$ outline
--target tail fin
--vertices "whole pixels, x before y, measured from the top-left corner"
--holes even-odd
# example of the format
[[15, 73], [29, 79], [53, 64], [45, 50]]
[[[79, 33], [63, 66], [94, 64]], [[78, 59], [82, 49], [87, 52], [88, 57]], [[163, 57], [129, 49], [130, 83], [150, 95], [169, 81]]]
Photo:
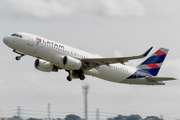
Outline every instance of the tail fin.
[[167, 54], [168, 53], [168, 49], [164, 48], [161, 48], [158, 50], [151, 56], [146, 60], [143, 62], [138, 66], [136, 67], [143, 71], [153, 76], [156, 76], [158, 73]]

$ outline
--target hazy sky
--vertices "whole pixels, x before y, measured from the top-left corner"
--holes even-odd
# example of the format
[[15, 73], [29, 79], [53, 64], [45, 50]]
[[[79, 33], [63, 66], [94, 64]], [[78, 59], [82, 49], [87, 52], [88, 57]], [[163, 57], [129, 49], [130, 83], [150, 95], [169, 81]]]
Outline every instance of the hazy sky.
[[[169, 53], [158, 76], [166, 76], [180, 78], [180, 57], [179, 53], [180, 49], [179, 45], [180, 33], [180, 0], [67, 0], [38, 0], [34, 1], [30, 0], [0, 0], [0, 36], [1, 40], [0, 45], [1, 50], [0, 63], [0, 111], [7, 109], [14, 109], [19, 106], [24, 109], [47, 111], [47, 102], [51, 103], [51, 107], [52, 111], [60, 112], [71, 112], [83, 117], [83, 112], [84, 108], [83, 101], [82, 85], [89, 85], [88, 102], [89, 118], [92, 120], [95, 116], [96, 107], [100, 109], [100, 114], [102, 119], [109, 117], [114, 117], [118, 114], [126, 115], [134, 114], [138, 114], [142, 116], [153, 115], [163, 115], [166, 120], [180, 118], [179, 112], [180, 110], [180, 81], [167, 81], [165, 86], [153, 86], [131, 85], [109, 82], [97, 78], [87, 77], [85, 81], [75, 80], [71, 82], [66, 80], [67, 72], [61, 70], [57, 73], [46, 73], [39, 71], [34, 68], [34, 64], [35, 58], [28, 56], [23, 57], [20, 61], [15, 61], [16, 54], [2, 42], [3, 37], [16, 32], [28, 32], [71, 46], [90, 52], [96, 53], [106, 57], [139, 55], [152, 46], [154, 47], [150, 54], [151, 54], [161, 47], [170, 48]], [[136, 66], [145, 59], [131, 61], [126, 65]], [[106, 114], [102, 112], [117, 113], [117, 114]], [[61, 114], [60, 117], [64, 118], [66, 114]], [[30, 117], [30, 115], [24, 114], [25, 117]]]

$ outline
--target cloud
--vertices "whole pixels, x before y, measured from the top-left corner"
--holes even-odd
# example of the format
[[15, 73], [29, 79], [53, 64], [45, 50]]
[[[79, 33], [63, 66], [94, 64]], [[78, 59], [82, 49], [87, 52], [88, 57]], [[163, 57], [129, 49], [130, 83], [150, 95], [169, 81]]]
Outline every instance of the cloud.
[[63, 2], [62, 0], [59, 2], [58, 2], [55, 0], [48, 1], [42, 0], [35, 1], [27, 0], [26, 1], [22, 0], [17, 1], [13, 0], [8, 0], [7, 3], [8, 4], [14, 4], [11, 6], [13, 6], [11, 10], [12, 11], [14, 11], [14, 13], [25, 14], [33, 16], [42, 18], [46, 18], [56, 16], [67, 16], [73, 14], [73, 7], [72, 9], [70, 3], [66, 2]]
[[116, 17], [117, 16], [141, 16], [145, 15], [145, 8], [142, 3], [137, 0], [121, 0], [123, 1], [115, 0], [98, 0], [100, 1], [92, 0], [90, 1], [78, 0], [77, 1], [71, 0], [66, 1], [62, 0], [53, 0], [49, 1], [45, 0], [41, 0], [35, 1], [29, 0], [23, 1], [25, 0], [17, 0], [19, 1], [13, 0], [8, 0], [6, 1], [4, 0], [1, 5], [2, 7], [1, 9], [6, 11], [9, 16], [28, 16], [40, 18], [49, 18], [54, 17], [58, 18], [82, 15], [89, 14], [104, 16]]
[[[87, 16], [87, 14], [95, 16], [104, 17], [121, 17], [138, 16], [136, 17], [147, 16], [151, 15], [162, 16], [160, 15], [167, 17], [168, 14], [169, 16], [170, 10], [165, 7], [158, 2], [156, 1], [152, 1], [130, 0], [91, 0], [87, 1], [81, 0], [75, 0], [77, 1], [71, 0], [66, 1], [64, 0], [40, 0], [36, 1], [28, 0], [3, 0], [0, 4], [0, 10], [6, 12], [0, 12], [1, 16], [10, 17], [26, 17], [31, 18], [29, 17], [42, 18], [49, 18], [47, 19], [56, 18], [60, 19], [63, 18], [67, 18], [77, 16]], [[167, 4], [169, 3], [164, 3]]]
[[106, 0], [101, 0], [101, 4], [103, 5], [104, 9], [103, 13], [106, 15], [111, 16], [141, 16], [145, 15], [145, 12], [146, 10], [143, 4], [136, 0], [120, 0], [122, 1], [116, 0], [110, 0], [112, 1]]
[[171, 75], [176, 77], [177, 79], [180, 78], [180, 73], [179, 75], [180, 67], [179, 65], [180, 61], [179, 63], [180, 59], [170, 59], [166, 61], [164, 65], [164, 66], [167, 71], [163, 73], [165, 73], [165, 74], [169, 75], [169, 72], [171, 72]]
[[122, 54], [119, 50], [115, 50], [114, 53], [115, 57], [123, 57], [124, 56], [123, 53]]

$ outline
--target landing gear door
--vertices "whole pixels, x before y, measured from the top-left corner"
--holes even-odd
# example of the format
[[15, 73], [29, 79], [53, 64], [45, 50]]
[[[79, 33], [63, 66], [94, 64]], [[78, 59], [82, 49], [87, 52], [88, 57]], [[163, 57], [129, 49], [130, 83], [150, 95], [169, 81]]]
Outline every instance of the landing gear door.
[[28, 36], [28, 43], [27, 44], [31, 46], [33, 46], [33, 40], [34, 42], [33, 37], [30, 33]]

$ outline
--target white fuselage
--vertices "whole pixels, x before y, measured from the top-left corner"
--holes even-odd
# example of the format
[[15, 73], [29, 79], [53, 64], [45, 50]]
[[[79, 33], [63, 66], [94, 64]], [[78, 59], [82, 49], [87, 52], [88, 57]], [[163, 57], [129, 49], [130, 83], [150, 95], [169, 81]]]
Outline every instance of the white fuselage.
[[[64, 65], [58, 64], [54, 61], [56, 55], [65, 56], [70, 56], [79, 60], [87, 58], [103, 58], [99, 56], [88, 52], [87, 52], [59, 43], [44, 38], [39, 36], [27, 33], [18, 33], [22, 35], [22, 38], [12, 36], [8, 36], [4, 38], [4, 43], [13, 49], [19, 51], [28, 55], [48, 61], [54, 65], [60, 67], [58, 68], [66, 69]], [[149, 81], [144, 78], [130, 79], [126, 79], [130, 76], [137, 71], [137, 68], [128, 66], [118, 63], [118, 64], [102, 65], [96, 68], [89, 69], [84, 71], [84, 74], [93, 76], [110, 81], [115, 82], [133, 84], [138, 84], [155, 85], [162, 84], [161, 82], [151, 81]], [[38, 40], [36, 39], [39, 38]]]

